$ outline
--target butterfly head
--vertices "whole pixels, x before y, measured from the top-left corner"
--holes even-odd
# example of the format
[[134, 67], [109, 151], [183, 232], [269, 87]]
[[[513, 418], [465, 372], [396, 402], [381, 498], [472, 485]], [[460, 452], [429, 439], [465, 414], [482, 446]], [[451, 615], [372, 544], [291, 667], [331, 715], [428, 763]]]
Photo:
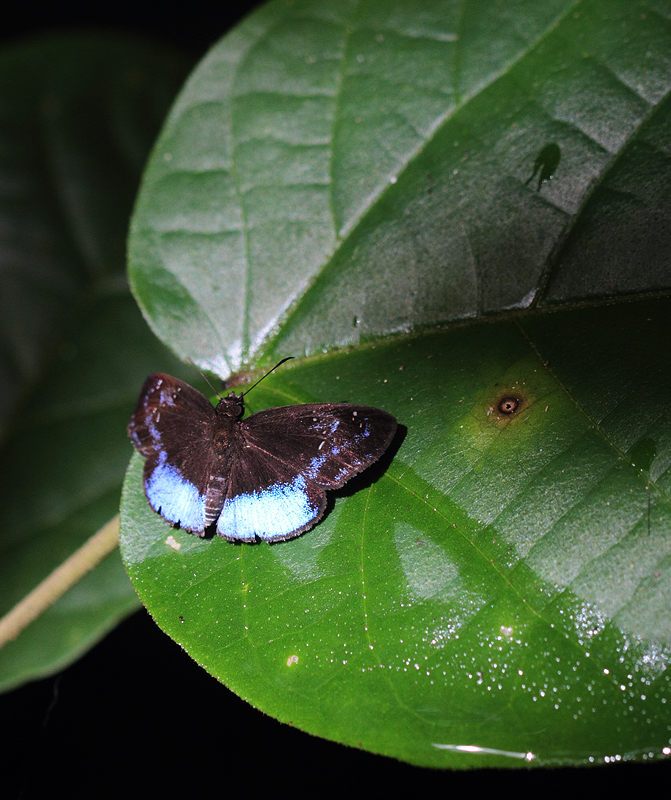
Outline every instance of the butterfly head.
[[227, 397], [221, 398], [216, 408], [216, 412], [218, 416], [233, 419], [238, 419], [242, 417], [244, 412], [244, 403], [242, 394], [237, 395], [232, 392]]
[[244, 404], [243, 397], [253, 389], [266, 377], [281, 365], [287, 361], [294, 358], [291, 356], [284, 358], [243, 393], [237, 395], [232, 392], [224, 399], [219, 394], [220, 401], [216, 408], [216, 412], [219, 417], [235, 420], [240, 419], [244, 413]]

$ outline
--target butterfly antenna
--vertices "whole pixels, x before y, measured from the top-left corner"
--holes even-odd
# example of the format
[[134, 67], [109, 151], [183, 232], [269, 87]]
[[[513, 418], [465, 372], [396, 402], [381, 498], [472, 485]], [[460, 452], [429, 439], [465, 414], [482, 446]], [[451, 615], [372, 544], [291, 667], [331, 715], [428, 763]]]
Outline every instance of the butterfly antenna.
[[248, 393], [254, 388], [263, 380], [280, 366], [289, 360], [293, 359], [294, 357], [290, 356], [286, 357], [280, 361], [271, 369], [267, 372], [247, 390], [241, 395], [244, 396]]
[[191, 357], [188, 357], [188, 360], [192, 365], [200, 374], [205, 381], [217, 397], [221, 400], [224, 400], [221, 396], [212, 385], [208, 378], [203, 372], [195, 363]]

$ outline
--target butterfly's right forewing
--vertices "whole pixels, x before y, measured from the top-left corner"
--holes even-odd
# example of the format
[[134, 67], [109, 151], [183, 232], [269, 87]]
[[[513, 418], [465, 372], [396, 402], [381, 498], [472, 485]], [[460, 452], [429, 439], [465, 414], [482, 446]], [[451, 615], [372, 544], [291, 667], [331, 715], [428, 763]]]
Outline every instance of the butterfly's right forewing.
[[232, 438], [232, 455], [229, 482], [221, 514], [217, 524], [217, 532], [226, 539], [252, 541], [258, 537], [267, 541], [278, 541], [291, 538], [310, 528], [322, 518], [326, 504], [325, 490], [339, 488], [350, 478], [375, 462], [388, 447], [396, 431], [397, 421], [389, 414], [376, 408], [347, 404], [308, 404], [269, 409], [255, 414], [240, 424]]
[[299, 405], [270, 409], [257, 413], [243, 422], [246, 439], [250, 445], [282, 461], [290, 473], [303, 475], [307, 479], [327, 489], [340, 488], [350, 478], [375, 462], [389, 446], [396, 431], [397, 423], [393, 416], [377, 408], [348, 404], [324, 404]]

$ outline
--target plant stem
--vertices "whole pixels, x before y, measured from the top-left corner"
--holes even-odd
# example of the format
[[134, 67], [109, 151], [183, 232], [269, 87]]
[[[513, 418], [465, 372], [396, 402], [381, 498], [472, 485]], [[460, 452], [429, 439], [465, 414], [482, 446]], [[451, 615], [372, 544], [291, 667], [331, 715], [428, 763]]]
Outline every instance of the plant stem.
[[0, 619], [0, 648], [17, 637], [25, 628], [45, 611], [117, 546], [119, 535], [119, 516], [117, 515], [92, 536], [76, 551], [50, 574], [22, 600]]

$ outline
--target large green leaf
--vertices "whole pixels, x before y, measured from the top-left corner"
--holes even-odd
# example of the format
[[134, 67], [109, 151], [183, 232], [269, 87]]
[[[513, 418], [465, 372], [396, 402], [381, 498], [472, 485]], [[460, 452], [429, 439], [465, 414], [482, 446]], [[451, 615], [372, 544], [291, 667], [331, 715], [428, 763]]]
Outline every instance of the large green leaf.
[[133, 288], [153, 329], [176, 349], [223, 377], [249, 363], [288, 354], [312, 356], [266, 381], [248, 397], [253, 409], [290, 402], [346, 400], [380, 406], [395, 414], [408, 433], [391, 462], [361, 477], [312, 533], [278, 546], [237, 546], [170, 531], [143, 499], [139, 456], [131, 464], [122, 501], [122, 553], [139, 595], [162, 627], [215, 676], [263, 710], [313, 733], [425, 765], [450, 766], [590, 763], [668, 754], [671, 738], [667, 716], [671, 631], [669, 474], [671, 434], [667, 417], [671, 262], [669, 251], [671, 11], [660, 4], [627, 2], [321, 3], [268, 4], [215, 47], [193, 75], [169, 117], [146, 174], [131, 230], [130, 271]]
[[669, 24], [659, 10], [630, 2], [529, 2], [513, 3], [350, 3], [271, 3], [216, 46], [194, 74], [171, 114], [146, 175], [132, 227], [129, 267], [134, 290], [156, 332], [185, 355], [224, 376], [268, 348], [296, 356], [381, 335], [494, 312], [574, 299], [668, 288], [671, 278], [668, 262], [668, 90], [671, 73]]
[[[661, 412], [671, 389], [668, 369], [649, 369], [664, 359], [671, 345], [667, 299], [463, 328], [317, 361], [292, 369], [252, 396], [265, 406], [308, 400], [356, 400], [390, 409], [407, 428], [407, 435], [388, 471], [371, 475], [312, 532], [282, 545], [236, 546], [171, 530], [149, 508], [141, 489], [141, 458], [134, 460], [126, 484], [122, 523], [124, 557], [138, 592], [158, 623], [201, 664], [243, 697], [274, 716], [313, 733], [425, 765], [446, 766], [525, 764], [576, 764], [659, 755], [668, 744], [671, 575], [670, 424]], [[500, 398], [518, 397], [520, 408], [511, 418], [497, 411]]]
[[[2, 476], [0, 494], [3, 522], [0, 532], [0, 608], [4, 614], [117, 512], [121, 483], [130, 452], [124, 429], [141, 381], [151, 368], [179, 369], [179, 365], [149, 333], [128, 291], [124, 273], [127, 224], [144, 161], [168, 106], [186, 72], [186, 63], [176, 54], [133, 40], [104, 36], [63, 36], [39, 39], [7, 48], [0, 55], [0, 173], [2, 177], [0, 248], [3, 271], [1, 296], [0, 371], [2, 426]], [[0, 653], [0, 687], [7, 688], [64, 667], [137, 606], [137, 600], [116, 551]]]

